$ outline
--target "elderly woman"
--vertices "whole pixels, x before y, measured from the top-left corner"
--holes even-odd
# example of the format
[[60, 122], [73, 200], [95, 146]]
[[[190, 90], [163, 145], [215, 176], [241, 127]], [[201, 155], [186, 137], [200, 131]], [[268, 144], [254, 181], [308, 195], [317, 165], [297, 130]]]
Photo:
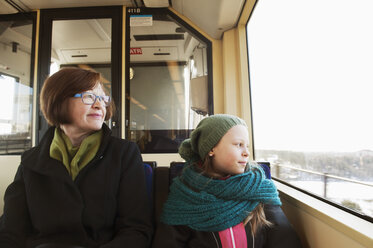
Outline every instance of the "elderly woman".
[[111, 136], [111, 131], [104, 122], [110, 118], [113, 112], [113, 105], [110, 99], [105, 93], [98, 73], [78, 68], [65, 68], [49, 77], [45, 82], [40, 95], [40, 103], [43, 114], [51, 126], [44, 136], [39, 145], [24, 153], [13, 183], [8, 188], [5, 194], [4, 213], [0, 220], [0, 248], [27, 247], [47, 248], [93, 247], [148, 247], [151, 239], [152, 227], [141, 155], [137, 147], [134, 143]]

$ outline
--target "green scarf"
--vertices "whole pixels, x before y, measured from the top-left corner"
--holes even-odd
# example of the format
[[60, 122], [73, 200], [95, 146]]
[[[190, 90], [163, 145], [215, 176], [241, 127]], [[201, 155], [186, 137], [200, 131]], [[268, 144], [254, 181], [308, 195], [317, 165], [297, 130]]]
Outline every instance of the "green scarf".
[[61, 161], [65, 166], [74, 181], [81, 169], [82, 169], [93, 159], [97, 152], [100, 146], [102, 137], [102, 130], [94, 133], [87, 137], [82, 141], [81, 145], [74, 148], [70, 140], [59, 128], [55, 128], [54, 138], [53, 139], [50, 148], [50, 157], [55, 159]]
[[195, 170], [194, 166], [187, 163], [182, 175], [176, 178], [171, 185], [169, 197], [164, 205], [161, 220], [165, 223], [171, 225], [186, 225], [195, 230], [202, 231], [220, 231], [236, 225], [243, 221], [254, 208], [260, 203], [276, 205], [281, 205], [277, 190], [273, 182], [265, 177], [264, 171], [259, 167], [254, 167], [248, 172], [230, 177], [226, 180], [214, 179], [206, 177]]

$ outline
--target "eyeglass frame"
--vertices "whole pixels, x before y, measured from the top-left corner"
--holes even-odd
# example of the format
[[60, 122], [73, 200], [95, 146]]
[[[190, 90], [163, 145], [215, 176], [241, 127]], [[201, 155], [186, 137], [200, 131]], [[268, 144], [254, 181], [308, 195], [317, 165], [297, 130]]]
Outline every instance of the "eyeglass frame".
[[[100, 96], [93, 94], [95, 93], [88, 92], [84, 92], [82, 93], [77, 93], [72, 97], [77, 98], [79, 98], [79, 96], [82, 100], [83, 104], [89, 105], [93, 106], [91, 105], [95, 104], [96, 100], [98, 99], [102, 102], [104, 103], [105, 107], [106, 107], [110, 106], [111, 98], [111, 97], [106, 95], [104, 96]], [[95, 96], [95, 98], [92, 104], [88, 103], [85, 103], [83, 99], [84, 95], [85, 95], [88, 94]], [[108, 97], [108, 99], [107, 103], [105, 102], [104, 97]]]

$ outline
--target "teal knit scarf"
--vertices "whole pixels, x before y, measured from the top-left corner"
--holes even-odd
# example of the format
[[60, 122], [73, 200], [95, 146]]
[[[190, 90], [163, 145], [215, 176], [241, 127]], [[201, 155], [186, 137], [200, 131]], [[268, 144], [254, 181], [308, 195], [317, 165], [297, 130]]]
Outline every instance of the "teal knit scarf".
[[243, 221], [254, 208], [260, 203], [276, 205], [281, 205], [277, 190], [273, 182], [265, 177], [263, 170], [259, 167], [253, 166], [249, 172], [233, 176], [223, 180], [209, 178], [196, 171], [193, 166], [187, 164], [181, 176], [176, 178], [173, 182], [170, 188], [170, 193], [164, 206], [161, 221], [169, 225], [186, 225], [195, 230], [202, 231], [220, 231], [236, 225]]

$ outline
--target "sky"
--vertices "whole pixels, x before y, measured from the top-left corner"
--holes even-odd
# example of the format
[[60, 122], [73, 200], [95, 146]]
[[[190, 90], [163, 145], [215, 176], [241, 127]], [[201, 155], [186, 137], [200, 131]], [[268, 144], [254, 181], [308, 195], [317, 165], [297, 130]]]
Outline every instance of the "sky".
[[260, 0], [257, 4], [248, 25], [249, 64], [252, 95], [254, 143], [256, 149], [267, 149], [309, 151], [344, 151], [373, 150], [373, 45], [373, 32], [371, 31], [373, 23], [373, 0], [354, 0], [353, 2], [345, 0], [283, 0]]
[[[18, 122], [18, 124], [24, 124], [23, 121], [31, 122], [31, 114], [29, 113], [25, 117], [21, 109], [21, 116], [18, 116], [19, 119], [13, 120], [14, 116], [17, 116], [17, 111], [20, 110], [16, 108], [25, 109], [24, 107], [19, 104], [27, 104], [27, 102], [25, 103], [22, 100], [18, 103], [16, 102], [18, 98], [16, 95], [22, 96], [32, 96], [32, 89], [28, 86], [21, 83], [15, 81], [13, 77], [2, 75], [0, 78], [0, 104], [1, 108], [0, 109], [0, 135], [5, 134], [12, 134], [12, 126], [14, 122]], [[28, 115], [30, 117], [29, 121], [21, 118], [27, 118]], [[27, 105], [26, 109], [28, 109]]]
[[14, 104], [13, 103], [14, 94], [15, 82], [13, 78], [5, 76], [1, 76], [0, 79], [0, 104], [2, 107], [0, 113], [0, 119], [9, 120], [12, 118]]

